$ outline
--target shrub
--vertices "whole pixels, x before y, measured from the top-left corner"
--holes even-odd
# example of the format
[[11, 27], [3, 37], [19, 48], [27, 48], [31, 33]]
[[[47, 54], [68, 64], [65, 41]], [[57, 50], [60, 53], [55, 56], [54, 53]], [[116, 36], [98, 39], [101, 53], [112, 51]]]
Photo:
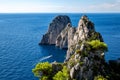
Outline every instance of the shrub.
[[85, 50], [82, 54], [83, 57], [88, 57], [88, 54]]
[[69, 60], [69, 64], [72, 68], [74, 66], [75, 62], [73, 60]]
[[78, 55], [81, 51], [80, 50], [76, 50], [76, 52]]
[[53, 78], [53, 80], [68, 80], [69, 76], [67, 67], [65, 65], [62, 70], [63, 71], [60, 71], [57, 73], [56, 74]]
[[47, 76], [42, 76], [40, 80], [49, 80], [49, 77]]
[[83, 66], [84, 62], [81, 61], [79, 62], [80, 66]]
[[36, 68], [32, 69], [32, 71], [36, 77], [42, 78], [40, 79], [42, 80], [48, 80], [48, 79], [52, 72], [52, 65], [51, 64], [47, 62], [42, 62], [44, 63], [39, 63], [34, 67]]
[[94, 80], [107, 80], [107, 79], [100, 75], [99, 75], [95, 77]]
[[91, 48], [95, 50], [99, 50], [99, 49], [106, 52], [107, 50], [108, 52], [107, 44], [103, 43], [105, 42], [100, 42], [100, 40], [93, 40], [87, 43], [91, 46]]

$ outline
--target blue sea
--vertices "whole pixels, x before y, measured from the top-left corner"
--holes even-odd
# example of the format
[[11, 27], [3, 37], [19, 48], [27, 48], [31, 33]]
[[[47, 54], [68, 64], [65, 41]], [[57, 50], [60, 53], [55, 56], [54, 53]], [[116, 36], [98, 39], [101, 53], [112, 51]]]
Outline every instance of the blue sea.
[[[83, 14], [72, 14], [68, 14], [61, 13], [63, 14], [55, 13], [48, 13], [44, 14], [40, 13], [41, 14], [0, 14], [0, 80], [37, 80], [39, 79], [35, 78], [32, 72], [32, 68], [34, 68], [37, 63], [40, 62], [48, 61], [51, 62], [55, 61], [62, 62], [64, 61], [66, 53], [66, 50], [62, 50], [52, 45], [43, 45], [39, 46], [38, 44], [40, 41], [42, 37], [42, 35], [46, 33], [50, 22], [58, 15], [67, 15], [71, 18], [72, 24], [73, 26], [77, 26], [80, 18]], [[101, 33], [103, 37], [105, 42], [108, 44], [109, 52], [107, 52], [105, 57], [106, 61], [107, 61], [111, 59], [115, 59], [120, 58], [120, 14], [118, 13], [88, 13], [90, 14], [86, 14], [89, 18], [90, 20], [94, 22], [96, 30], [97, 31]]]

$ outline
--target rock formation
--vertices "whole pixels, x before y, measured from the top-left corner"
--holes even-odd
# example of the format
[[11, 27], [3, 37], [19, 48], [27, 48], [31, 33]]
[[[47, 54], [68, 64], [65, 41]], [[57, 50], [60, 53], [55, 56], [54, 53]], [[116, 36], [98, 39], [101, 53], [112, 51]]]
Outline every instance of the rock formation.
[[70, 23], [69, 22], [64, 30], [62, 30], [62, 31], [58, 36], [56, 40], [56, 46], [58, 46], [63, 49], [66, 48], [68, 48], [68, 44], [70, 41], [70, 39], [71, 41], [75, 32], [75, 28], [72, 27]]
[[46, 34], [44, 35], [43, 36], [43, 37], [40, 43], [38, 44], [55, 44], [56, 43], [56, 39], [57, 37], [60, 33], [66, 26], [68, 23], [72, 23], [71, 22], [69, 17], [64, 15], [60, 15], [60, 16], [55, 17], [55, 19], [52, 19], [54, 20], [50, 23], [49, 28]]
[[[82, 16], [78, 24], [78, 26], [72, 35], [73, 36], [68, 35], [69, 39], [68, 44], [68, 48], [66, 57], [66, 61], [65, 62], [70, 71], [70, 80], [76, 79], [77, 80], [93, 80], [94, 78], [94, 76], [101, 75], [104, 73], [105, 75], [106, 73], [104, 67], [103, 63], [104, 64], [105, 64], [104, 57], [104, 53], [107, 49], [106, 47], [106, 50], [102, 50], [102, 47], [98, 49], [92, 49], [89, 44], [89, 42], [93, 41], [93, 40], [97, 41], [101, 43], [103, 42], [102, 35], [101, 37], [100, 33], [96, 32], [94, 26], [94, 24], [89, 20], [87, 16]], [[97, 43], [96, 44], [97, 46]]]
[[[114, 75], [113, 69], [110, 68], [114, 66], [110, 66], [105, 62], [104, 55], [107, 50], [107, 45], [105, 44], [101, 35], [99, 32], [96, 32], [94, 25], [88, 18], [85, 14], [84, 16], [82, 16], [78, 24], [78, 26], [77, 28], [73, 28], [70, 22], [70, 20], [67, 16], [63, 17], [68, 21], [64, 21], [64, 19], [62, 19], [63, 21], [58, 25], [61, 25], [62, 24], [62, 27], [57, 25], [58, 26], [53, 26], [53, 24], [51, 24], [47, 33], [43, 37], [41, 44], [57, 44], [55, 45], [61, 48], [68, 48], [65, 61], [63, 62], [65, 63], [54, 63], [48, 65], [51, 66], [52, 64], [52, 73], [47, 73], [45, 70], [46, 74], [41, 78], [45, 77], [46, 79], [44, 80], [108, 80], [113, 80], [119, 80], [120, 76], [119, 71], [117, 75]], [[120, 59], [117, 63], [117, 69], [119, 69], [119, 67], [118, 62], [120, 63]], [[56, 20], [58, 20], [58, 16], [53, 22], [55, 24]], [[113, 64], [115, 63], [110, 63], [110, 65]], [[38, 68], [37, 66], [37, 70], [39, 70]], [[35, 71], [38, 72], [40, 71]], [[61, 17], [60, 20], [61, 21]], [[116, 79], [115, 77], [117, 77]], [[64, 23], [64, 26], [63, 24]]]
[[78, 26], [76, 30], [76, 32], [73, 32], [75, 33], [67, 37], [72, 37], [70, 38], [69, 38], [68, 45], [68, 49], [67, 53], [66, 60], [69, 59], [70, 55], [72, 55], [74, 52], [73, 48], [76, 44], [78, 48], [79, 47], [81, 46], [77, 45], [77, 43], [83, 42], [89, 40], [89, 41], [92, 40], [99, 40], [103, 42], [102, 35], [101, 37], [100, 33], [96, 32], [94, 26], [94, 24], [90, 21], [89, 20], [87, 16], [86, 15], [82, 16], [78, 24]]

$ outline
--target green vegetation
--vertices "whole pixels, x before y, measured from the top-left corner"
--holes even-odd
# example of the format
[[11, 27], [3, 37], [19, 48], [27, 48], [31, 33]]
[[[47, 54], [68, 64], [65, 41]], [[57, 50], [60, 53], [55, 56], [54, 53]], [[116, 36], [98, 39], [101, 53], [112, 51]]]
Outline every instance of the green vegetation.
[[49, 80], [49, 77], [47, 76], [42, 76], [40, 80]]
[[91, 48], [94, 50], [101, 50], [106, 52], [107, 50], [108, 52], [107, 44], [103, 43], [105, 42], [100, 42], [100, 40], [93, 40], [87, 43], [91, 46]]
[[61, 72], [60, 70], [53, 78], [53, 80], [68, 80], [69, 78], [68, 70], [66, 66], [64, 66]]
[[78, 42], [78, 43], [81, 47], [82, 42], [80, 39]]
[[85, 50], [82, 54], [83, 57], [88, 57], [88, 54]]
[[[63, 67], [62, 71], [59, 71], [55, 73], [52, 72], [52, 65], [51, 64], [47, 62], [42, 62], [44, 63], [38, 63], [34, 69], [32, 69], [32, 71], [36, 77], [37, 77], [41, 80], [66, 80], [70, 77], [69, 76], [68, 70], [66, 66], [63, 66]], [[61, 65], [61, 63], [57, 63], [60, 65]]]
[[81, 51], [80, 50], [76, 50], [76, 53], [79, 54], [80, 54]]
[[69, 64], [72, 68], [75, 64], [76, 63], [72, 60], [69, 60]]
[[94, 80], [107, 80], [107, 79], [100, 75], [99, 75], [95, 77]]
[[52, 65], [50, 63], [46, 62], [42, 63], [38, 63], [34, 69], [32, 69], [32, 71], [36, 77], [42, 78], [40, 79], [42, 80], [49, 80], [50, 76], [51, 78], [52, 70]]
[[80, 66], [83, 66], [84, 62], [81, 61], [79, 62]]

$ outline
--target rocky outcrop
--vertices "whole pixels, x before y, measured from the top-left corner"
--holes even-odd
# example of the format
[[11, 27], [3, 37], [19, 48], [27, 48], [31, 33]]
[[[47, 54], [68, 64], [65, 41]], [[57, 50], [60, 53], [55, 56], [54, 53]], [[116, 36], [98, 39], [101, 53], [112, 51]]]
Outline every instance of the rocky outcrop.
[[62, 30], [62, 31], [58, 36], [56, 40], [56, 46], [61, 47], [59, 48], [65, 49], [66, 48], [67, 49], [68, 48], [68, 44], [70, 41], [72, 37], [73, 39], [73, 35], [75, 31], [75, 28], [72, 27], [70, 23], [69, 22], [64, 30]]
[[61, 71], [63, 67], [62, 66], [62, 65], [56, 62], [52, 62], [54, 63], [51, 63], [53, 72], [51, 73], [56, 74], [56, 72], [60, 71], [60, 69]]
[[[72, 32], [72, 34], [73, 35], [67, 36], [71, 38], [68, 39], [68, 48], [67, 53], [66, 60], [68, 60], [71, 54], [72, 55], [74, 53], [74, 49], [72, 48], [75, 48], [75, 44], [76, 46], [78, 42], [79, 43], [89, 40], [89, 41], [92, 40], [99, 40], [103, 42], [103, 40], [101, 34], [95, 31], [94, 25], [95, 24], [91, 22], [85, 14], [84, 16], [82, 16], [78, 24], [78, 28], [77, 26], [76, 31], [75, 30], [73, 34]], [[79, 45], [77, 46], [76, 47], [81, 47]], [[70, 33], [71, 34], [71, 31]]]
[[64, 15], [60, 15], [60, 16], [55, 17], [55, 19], [52, 19], [54, 20], [50, 23], [49, 28], [46, 34], [44, 35], [43, 36], [43, 37], [40, 43], [38, 44], [55, 44], [56, 43], [56, 39], [57, 37], [60, 33], [66, 26], [68, 23], [71, 23], [71, 21], [69, 17]]
[[60, 47], [61, 48], [67, 48], [68, 46], [68, 32], [71, 27], [71, 24], [69, 22], [64, 30], [62, 30], [62, 31], [58, 36], [56, 40], [56, 46]]
[[[86, 15], [82, 16], [78, 24], [78, 27], [76, 28], [72, 27], [72, 26], [68, 17], [67, 20], [67, 21], [63, 27], [59, 29], [59, 27], [57, 28], [50, 25], [48, 32], [44, 35], [42, 40], [41, 43], [44, 44], [57, 44], [55, 45], [61, 48], [68, 48], [65, 61], [63, 62], [65, 63], [58, 64], [54, 63], [53, 65], [52, 63], [52, 70], [53, 72], [52, 77], [56, 77], [53, 80], [60, 80], [58, 79], [65, 80], [102, 80], [107, 80], [105, 79], [114, 80], [118, 80], [117, 78], [119, 78], [120, 76], [119, 71], [117, 75], [113, 75], [116, 73], [112, 72], [113, 71], [115, 70], [110, 68], [114, 67], [114, 66], [110, 64], [116, 64], [118, 70], [120, 66], [119, 67], [120, 60], [117, 61], [117, 63], [113, 61], [108, 65], [105, 61], [104, 57], [105, 53], [107, 50], [107, 46], [104, 42], [102, 37], [100, 33], [95, 31], [94, 23], [91, 22]], [[58, 25], [60, 25], [64, 23], [63, 21], [62, 23]], [[51, 80], [53, 79], [45, 79], [47, 80]], [[63, 68], [66, 67], [65, 69]], [[56, 24], [55, 22], [54, 24]], [[112, 78], [113, 76], [114, 78]], [[118, 77], [116, 78], [114, 77]], [[54, 20], [53, 21], [54, 23]]]
[[[68, 40], [68, 48], [65, 62], [70, 71], [69, 76], [70, 74], [70, 80], [94, 80], [95, 76], [99, 75], [103, 75], [106, 76], [107, 74], [107, 72], [105, 68], [105, 63], [106, 65], [104, 58], [104, 52], [108, 51], [107, 50], [107, 48], [108, 47], [104, 46], [104, 48], [99, 46], [98, 48], [94, 48], [94, 50], [92, 47], [95, 47], [97, 44], [106, 45], [106, 44], [103, 43], [103, 39], [100, 33], [96, 32], [94, 26], [94, 24], [89, 20], [87, 16], [82, 16], [78, 24], [78, 26], [75, 31], [71, 36], [69, 36], [70, 38]], [[91, 46], [90, 44], [94, 44], [94, 46], [93, 45]]]
[[82, 16], [78, 24], [78, 27], [76, 32], [74, 36], [74, 39], [72, 39], [76, 42], [78, 42], [80, 39], [82, 41], [88, 39], [88, 35], [89, 37], [88, 33], [91, 31], [95, 31], [94, 26], [94, 24], [90, 21], [89, 20], [87, 16]]

